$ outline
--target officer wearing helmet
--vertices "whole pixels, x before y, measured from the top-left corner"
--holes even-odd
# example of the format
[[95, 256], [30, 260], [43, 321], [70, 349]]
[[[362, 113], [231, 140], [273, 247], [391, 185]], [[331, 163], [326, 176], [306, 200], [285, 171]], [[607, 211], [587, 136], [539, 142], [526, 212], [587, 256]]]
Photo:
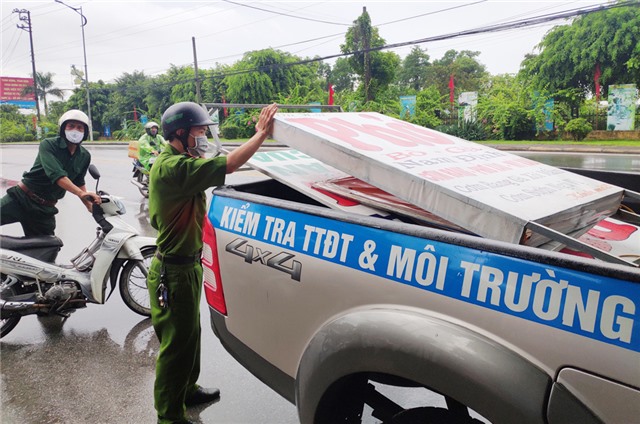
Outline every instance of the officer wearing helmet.
[[151, 264], [147, 281], [151, 302], [152, 322], [160, 344], [156, 365], [156, 378], [154, 388], [154, 401], [159, 423], [186, 423], [185, 407], [215, 401], [219, 396], [219, 389], [206, 389], [196, 384], [200, 368], [200, 303], [202, 287], [202, 267], [200, 260], [202, 245], [202, 225], [206, 208], [206, 189], [224, 184], [226, 175], [236, 170], [252, 156], [271, 133], [277, 106], [273, 104], [262, 109], [256, 128], [256, 134], [245, 143], [225, 156], [205, 159], [204, 154], [208, 147], [206, 130], [213, 123], [205, 109], [193, 102], [182, 102], [170, 106], [162, 116], [163, 133], [169, 144], [157, 158], [150, 172], [149, 201], [149, 215], [151, 224], [158, 232], [156, 254]]
[[86, 114], [79, 110], [69, 110], [62, 115], [58, 122], [60, 130], [58, 136], [45, 139], [40, 142], [38, 154], [31, 169], [23, 173], [23, 177], [18, 185], [7, 190], [7, 194], [0, 200], [0, 225], [19, 222], [26, 236], [54, 235], [56, 225], [55, 216], [58, 212], [55, 204], [69, 192], [78, 197], [91, 213], [93, 203], [101, 203], [100, 197], [96, 193], [87, 191], [85, 185], [85, 176], [91, 160], [91, 155], [81, 144], [89, 135], [89, 120]]
[[139, 155], [138, 160], [148, 171], [151, 166], [150, 159], [153, 157], [158, 156], [160, 151], [163, 149], [166, 142], [162, 135], [158, 134], [159, 126], [156, 122], [151, 121], [144, 125], [145, 133], [140, 137], [138, 141]]

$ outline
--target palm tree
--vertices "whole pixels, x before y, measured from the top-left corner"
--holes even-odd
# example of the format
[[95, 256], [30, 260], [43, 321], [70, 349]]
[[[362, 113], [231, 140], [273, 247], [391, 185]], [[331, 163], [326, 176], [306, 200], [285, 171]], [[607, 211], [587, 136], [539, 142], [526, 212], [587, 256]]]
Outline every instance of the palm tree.
[[[52, 79], [55, 74], [48, 72], [46, 73], [36, 72], [36, 91], [38, 98], [42, 100], [44, 107], [45, 115], [48, 115], [48, 107], [46, 97], [48, 95], [53, 95], [63, 100], [64, 95], [63, 90], [58, 88], [53, 87], [53, 81]], [[34, 86], [26, 86], [22, 92], [22, 96], [32, 95], [34, 90]]]

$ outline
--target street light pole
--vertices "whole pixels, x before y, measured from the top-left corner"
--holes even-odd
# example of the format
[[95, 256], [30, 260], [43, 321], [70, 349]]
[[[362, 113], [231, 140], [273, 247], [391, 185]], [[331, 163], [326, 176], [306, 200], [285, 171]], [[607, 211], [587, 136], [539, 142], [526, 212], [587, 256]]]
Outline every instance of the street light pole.
[[84, 62], [85, 74], [85, 81], [87, 97], [87, 107], [89, 122], [89, 140], [93, 141], [92, 119], [91, 114], [91, 108], [90, 95], [88, 73], [86, 53], [85, 39], [84, 28], [87, 23], [87, 19], [82, 12], [82, 7], [76, 8], [70, 6], [66, 4], [59, 0], [55, 0], [55, 2], [59, 3], [69, 8], [79, 14], [81, 18], [82, 39], [83, 47]]

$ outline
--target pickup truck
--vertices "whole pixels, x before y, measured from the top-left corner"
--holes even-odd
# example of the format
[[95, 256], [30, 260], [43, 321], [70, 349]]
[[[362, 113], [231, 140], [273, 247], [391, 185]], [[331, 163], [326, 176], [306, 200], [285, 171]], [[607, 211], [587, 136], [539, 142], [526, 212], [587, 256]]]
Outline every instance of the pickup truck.
[[[617, 263], [488, 238], [442, 225], [428, 225], [413, 216], [368, 208], [350, 213], [346, 199], [330, 195], [342, 207], [332, 207], [283, 180], [265, 178], [258, 181], [215, 189], [204, 225], [204, 289], [213, 330], [231, 355], [268, 386], [296, 405], [301, 423], [373, 422], [394, 423], [637, 423], [640, 418], [640, 272], [636, 262]], [[639, 251], [637, 214], [629, 214], [624, 221], [613, 220], [591, 230], [603, 242], [635, 238], [632, 245]]]

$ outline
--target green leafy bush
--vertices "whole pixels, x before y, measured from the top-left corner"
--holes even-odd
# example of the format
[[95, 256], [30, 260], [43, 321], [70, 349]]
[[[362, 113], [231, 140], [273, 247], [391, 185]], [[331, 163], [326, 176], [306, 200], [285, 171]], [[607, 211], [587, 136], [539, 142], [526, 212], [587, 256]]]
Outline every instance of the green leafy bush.
[[525, 109], [521, 108], [513, 108], [508, 114], [508, 118], [503, 127], [503, 138], [506, 140], [531, 140], [535, 135], [535, 122], [529, 115]]
[[453, 125], [441, 125], [435, 128], [436, 130], [448, 134], [467, 140], [478, 141], [487, 139], [487, 134], [482, 124], [476, 121], [470, 121], [462, 120], [459, 124]]
[[568, 134], [570, 134], [574, 141], [580, 141], [584, 139], [592, 130], [591, 124], [587, 122], [585, 118], [576, 118], [569, 121], [566, 125], [564, 129]]
[[220, 128], [220, 135], [224, 138], [229, 140], [233, 140], [239, 138], [240, 130], [240, 129], [237, 124], [226, 122]]
[[5, 142], [12, 142], [23, 141], [27, 132], [24, 126], [15, 122], [9, 121], [3, 121], [0, 127], [0, 141]]
[[255, 134], [255, 126], [257, 122], [260, 110], [251, 110], [244, 113], [236, 113], [228, 117], [220, 126], [220, 131], [223, 138], [228, 139], [249, 138]]
[[[126, 124], [126, 128], [121, 129], [113, 132], [113, 137], [118, 140], [138, 140], [144, 133], [144, 125], [139, 121], [127, 120]], [[96, 136], [96, 132], [94, 130], [94, 139], [97, 140], [99, 133]]]

